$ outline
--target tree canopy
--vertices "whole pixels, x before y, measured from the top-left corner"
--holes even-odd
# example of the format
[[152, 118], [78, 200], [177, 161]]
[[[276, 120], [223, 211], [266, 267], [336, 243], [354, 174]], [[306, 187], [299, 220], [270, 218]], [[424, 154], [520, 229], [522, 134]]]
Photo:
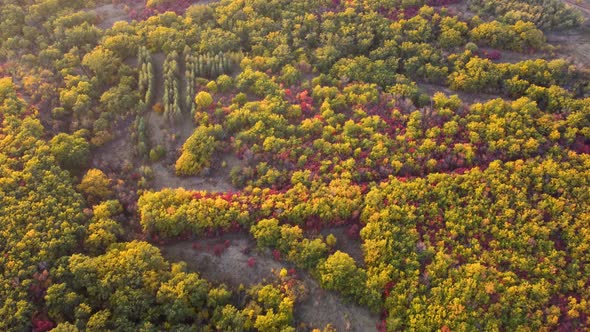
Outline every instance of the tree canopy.
[[[425, 330], [577, 331], [590, 328], [589, 218], [590, 78], [583, 49], [576, 43], [586, 37], [584, 14], [560, 0], [266, 0], [227, 0], [207, 2], [155, 0], [125, 2], [53, 0], [0, 1], [0, 331], [100, 331], [115, 330], [292, 331], [325, 326], [304, 326], [297, 311], [308, 304], [304, 283], [371, 310], [378, 331]], [[205, 280], [202, 266], [167, 262], [165, 244], [191, 240], [195, 254], [203, 238], [217, 238], [227, 232], [245, 241], [243, 265], [253, 274], [271, 272], [273, 277], [247, 287]], [[233, 245], [228, 241], [211, 250], [215, 255]], [[263, 271], [268, 265], [286, 267], [277, 271]], [[271, 258], [273, 264], [261, 264], [257, 257]]]

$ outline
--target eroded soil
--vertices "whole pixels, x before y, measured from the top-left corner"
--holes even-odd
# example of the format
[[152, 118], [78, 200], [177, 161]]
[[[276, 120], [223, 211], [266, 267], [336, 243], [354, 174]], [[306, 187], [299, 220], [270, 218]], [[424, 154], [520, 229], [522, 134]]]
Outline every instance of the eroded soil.
[[[214, 170], [209, 176], [200, 176], [180, 177], [175, 175], [173, 166], [166, 166], [161, 161], [152, 165], [154, 177], [152, 184], [152, 188], [155, 190], [160, 190], [166, 188], [184, 188], [188, 190], [215, 192], [226, 192], [235, 191], [236, 189], [231, 183], [229, 176], [230, 166]], [[236, 160], [236, 163], [239, 162], [234, 156], [227, 156], [227, 160]]]
[[[94, 11], [97, 15], [99, 20], [97, 27], [103, 29], [107, 29], [111, 28], [115, 23], [119, 21], [123, 21], [130, 22], [130, 20], [125, 9], [125, 5], [121, 4], [106, 4], [95, 8]], [[129, 3], [135, 7], [139, 7], [142, 5], [138, 3]]]
[[325, 237], [331, 234], [335, 236], [337, 240], [336, 244], [333, 249], [346, 253], [356, 261], [357, 265], [364, 266], [364, 257], [363, 253], [360, 239], [352, 239], [348, 233], [350, 226], [337, 226], [323, 229], [320, 234]]
[[[170, 261], [184, 261], [190, 269], [197, 272], [203, 277], [213, 282], [224, 283], [234, 288], [240, 285], [249, 286], [260, 283], [271, 282], [277, 279], [274, 272], [284, 268], [291, 270], [292, 266], [284, 262], [275, 260], [267, 250], [257, 250], [253, 240], [247, 234], [227, 234], [215, 239], [203, 239], [195, 241], [184, 241], [162, 246], [162, 254]], [[297, 275], [303, 282], [308, 292], [307, 297], [295, 306], [295, 318], [301, 330], [308, 330], [312, 328], [323, 328], [330, 323], [338, 331], [375, 331], [378, 317], [370, 313], [367, 309], [347, 302], [335, 293], [321, 289], [318, 283], [304, 271], [297, 271]], [[256, 262], [251, 268], [248, 263], [249, 258]]]
[[467, 104], [480, 103], [484, 103], [490, 100], [503, 97], [498, 95], [482, 93], [469, 93], [461, 91], [451, 90], [450, 88], [440, 85], [425, 83], [418, 83], [418, 85], [423, 91], [432, 96], [437, 92], [442, 92], [448, 95], [457, 95], [463, 102]]
[[564, 2], [578, 9], [584, 14], [585, 20], [584, 24], [580, 27], [564, 31], [546, 33], [547, 41], [557, 47], [557, 52], [560, 57], [571, 60], [575, 64], [580, 67], [586, 68], [590, 68], [590, 0], [564, 0]]
[[195, 127], [189, 115], [185, 115], [186, 118], [172, 124], [161, 115], [154, 112], [149, 112], [146, 117], [149, 128], [149, 135], [152, 145], [161, 144], [167, 151], [166, 156], [163, 160], [151, 165], [153, 170], [154, 178], [152, 184], [152, 188], [156, 190], [160, 190], [164, 188], [177, 188], [182, 187], [188, 190], [205, 190], [211, 192], [223, 192], [234, 191], [235, 189], [230, 180], [230, 170], [234, 167], [239, 167], [244, 163], [232, 154], [216, 154], [212, 161], [212, 167], [202, 175], [198, 176], [180, 177], [175, 175], [174, 165], [179, 156], [182, 145], [194, 131]]
[[118, 123], [113, 133], [114, 139], [97, 148], [92, 153], [92, 166], [104, 170], [110, 169], [115, 170], [119, 170], [128, 165], [132, 165], [134, 156], [130, 133], [131, 133], [131, 127], [132, 119], [131, 117]]

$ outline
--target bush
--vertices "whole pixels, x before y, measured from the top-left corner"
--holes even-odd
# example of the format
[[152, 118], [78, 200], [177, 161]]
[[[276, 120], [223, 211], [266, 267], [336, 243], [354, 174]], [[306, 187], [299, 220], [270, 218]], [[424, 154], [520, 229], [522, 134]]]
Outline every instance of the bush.
[[72, 171], [76, 171], [85, 167], [90, 156], [90, 151], [89, 144], [86, 139], [76, 134], [72, 135], [64, 133], [60, 133], [53, 138], [49, 143], [50, 149], [52, 154], [60, 165], [65, 169]]
[[233, 84], [233, 81], [231, 77], [227, 75], [220, 75], [217, 79], [217, 86], [220, 92], [225, 92], [232, 88]]
[[333, 255], [329, 256], [327, 260], [318, 267], [322, 286], [327, 289], [339, 291], [343, 293], [346, 296], [353, 299], [360, 299], [365, 289], [366, 275], [365, 271], [362, 269], [357, 267], [354, 259], [347, 254], [337, 250]]
[[203, 91], [200, 91], [195, 98], [195, 102], [197, 106], [197, 110], [201, 111], [209, 107], [213, 103], [213, 99], [211, 95], [207, 92]]
[[159, 145], [155, 148], [151, 149], [149, 155], [150, 159], [152, 162], [156, 162], [160, 160], [165, 156], [166, 152], [164, 147], [160, 145]]
[[152, 108], [154, 112], [159, 113], [157, 114], [162, 114], [164, 113], [164, 109], [163, 105], [159, 102], [157, 103], [155, 103]]
[[211, 81], [207, 83], [206, 87], [208, 91], [212, 93], [216, 93], [218, 91], [218, 87], [216, 82], [215, 81]]
[[213, 127], [200, 126], [195, 131], [187, 140], [182, 147], [182, 153], [175, 165], [177, 175], [196, 175], [206, 168], [210, 166], [212, 155], [218, 144], [214, 136], [212, 136], [219, 126]]
[[99, 169], [90, 169], [84, 176], [81, 182], [78, 186], [78, 189], [86, 196], [89, 203], [93, 204], [105, 199], [112, 195], [112, 191], [110, 187], [111, 183], [110, 179]]
[[478, 47], [475, 43], [471, 42], [469, 42], [465, 45], [465, 49], [473, 53], [477, 52], [479, 48]]

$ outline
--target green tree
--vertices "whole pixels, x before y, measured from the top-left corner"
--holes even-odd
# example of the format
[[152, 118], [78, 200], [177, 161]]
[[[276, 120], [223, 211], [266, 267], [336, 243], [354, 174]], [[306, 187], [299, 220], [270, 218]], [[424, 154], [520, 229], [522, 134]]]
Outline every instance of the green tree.
[[112, 195], [111, 184], [110, 180], [101, 170], [97, 169], [89, 169], [82, 179], [80, 184], [78, 185], [78, 189], [86, 196], [88, 201], [92, 204], [97, 203], [111, 196]]
[[364, 292], [364, 287], [366, 280], [366, 273], [361, 269], [357, 267], [354, 259], [344, 252], [338, 251], [328, 257], [325, 262], [318, 267], [318, 269], [320, 276], [320, 281], [323, 287], [327, 289], [336, 290], [340, 292], [347, 297], [359, 300]]
[[195, 98], [195, 102], [197, 106], [197, 110], [201, 111], [206, 109], [213, 103], [213, 99], [211, 95], [207, 92], [206, 91], [202, 91], [197, 94]]
[[89, 53], [85, 55], [82, 61], [82, 64], [90, 69], [96, 76], [101, 84], [112, 83], [117, 77], [116, 73], [121, 65], [121, 61], [112, 51], [101, 46], [99, 46]]
[[212, 134], [220, 129], [219, 125], [215, 127], [198, 126], [193, 133], [182, 146], [182, 153], [175, 165], [176, 173], [179, 175], [195, 175], [200, 173], [203, 169], [208, 168], [211, 164], [211, 158], [217, 147], [218, 143], [216, 139]]
[[241, 312], [235, 307], [229, 304], [220, 309], [222, 310], [217, 309], [213, 317], [213, 323], [216, 329], [220, 331], [228, 331], [241, 332], [246, 330], [245, 325], [247, 321], [246, 315]]
[[51, 139], [49, 143], [50, 149], [57, 162], [64, 168], [73, 171], [78, 171], [87, 165], [90, 155], [89, 142], [79, 133], [72, 135], [61, 133]]
[[273, 219], [266, 219], [260, 220], [257, 224], [252, 226], [250, 230], [251, 233], [256, 240], [258, 246], [263, 247], [274, 247], [278, 245], [281, 234], [281, 228], [279, 227], [279, 223], [277, 219], [271, 218]]
[[123, 234], [123, 230], [120, 224], [116, 221], [112, 219], [122, 213], [123, 209], [119, 202], [115, 200], [111, 200], [109, 201], [105, 201], [93, 207], [93, 218], [88, 226], [88, 230], [84, 245], [88, 252], [94, 255], [105, 252], [106, 249], [112, 244], [116, 242], [119, 237]]

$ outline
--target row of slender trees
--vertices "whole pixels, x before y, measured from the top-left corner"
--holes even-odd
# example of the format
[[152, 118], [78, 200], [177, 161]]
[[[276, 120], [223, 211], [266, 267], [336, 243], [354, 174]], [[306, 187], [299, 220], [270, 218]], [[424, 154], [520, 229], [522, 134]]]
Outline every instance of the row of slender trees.
[[144, 47], [140, 47], [138, 54], [138, 67], [139, 71], [138, 84], [138, 89], [143, 101], [144, 105], [148, 106], [151, 105], [154, 100], [155, 96], [155, 73], [152, 58], [150, 52]]

